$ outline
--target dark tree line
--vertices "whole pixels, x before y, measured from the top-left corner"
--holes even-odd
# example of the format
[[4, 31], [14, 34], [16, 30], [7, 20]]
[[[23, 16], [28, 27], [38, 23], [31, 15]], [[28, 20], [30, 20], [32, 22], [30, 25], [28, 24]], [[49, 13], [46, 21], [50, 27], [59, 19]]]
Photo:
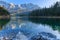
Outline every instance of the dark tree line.
[[57, 3], [55, 5], [50, 7], [51, 8], [44, 8], [32, 11], [29, 15], [32, 16], [60, 16], [60, 11], [59, 2], [55, 2]]
[[1, 7], [0, 8], [0, 15], [10, 15], [10, 14], [5, 8]]
[[[39, 16], [48, 16], [46, 17], [51, 16], [60, 16], [60, 7], [57, 1], [56, 4], [55, 4], [49, 8], [46, 8], [35, 10], [31, 12], [30, 12], [29, 17], [29, 22], [30, 21], [34, 23], [41, 24], [45, 24], [49, 25], [55, 30], [59, 30], [60, 32], [60, 26], [59, 28], [60, 24], [60, 18], [39, 18]], [[30, 16], [34, 16], [32, 17], [30, 17]], [[35, 17], [36, 16], [38, 17]], [[56, 28], [56, 26], [57, 26], [57, 27]]]

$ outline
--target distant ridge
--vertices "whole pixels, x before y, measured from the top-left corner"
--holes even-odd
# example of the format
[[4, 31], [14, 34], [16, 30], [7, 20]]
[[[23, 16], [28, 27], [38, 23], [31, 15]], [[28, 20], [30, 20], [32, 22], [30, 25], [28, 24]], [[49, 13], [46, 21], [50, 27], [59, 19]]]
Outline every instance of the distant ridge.
[[0, 6], [5, 8], [6, 9], [10, 12], [14, 12], [12, 13], [19, 11], [29, 11], [39, 9], [40, 7], [31, 3], [25, 4], [21, 4], [17, 5], [12, 3], [8, 3], [4, 1], [0, 1]]

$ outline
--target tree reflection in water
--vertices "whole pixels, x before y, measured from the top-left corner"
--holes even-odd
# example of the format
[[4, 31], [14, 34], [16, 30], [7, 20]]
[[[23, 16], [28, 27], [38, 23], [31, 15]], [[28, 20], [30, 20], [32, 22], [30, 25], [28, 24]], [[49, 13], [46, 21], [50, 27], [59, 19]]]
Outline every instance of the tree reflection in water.
[[1, 7], [0, 8], [0, 29], [4, 28], [2, 26], [7, 24], [10, 20], [10, 14], [5, 8]]
[[34, 23], [39, 24], [44, 24], [45, 26], [45, 24], [49, 25], [54, 29], [52, 30], [56, 30], [60, 31], [60, 18], [30, 18], [28, 19]]

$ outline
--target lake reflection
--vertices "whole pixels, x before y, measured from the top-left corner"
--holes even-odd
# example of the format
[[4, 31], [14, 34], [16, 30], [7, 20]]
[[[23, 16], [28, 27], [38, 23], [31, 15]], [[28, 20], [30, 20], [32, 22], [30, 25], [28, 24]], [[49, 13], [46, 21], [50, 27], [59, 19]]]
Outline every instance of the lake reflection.
[[[49, 21], [46, 21], [46, 20], [41, 20], [39, 21], [40, 23], [36, 23], [37, 21], [36, 22], [33, 22], [32, 20], [27, 20], [27, 19], [24, 20], [24, 19], [20, 18], [17, 17], [17, 18], [11, 18], [11, 21], [6, 25], [6, 28], [4, 28], [4, 29], [0, 31], [0, 40], [2, 38], [2, 35], [3, 37], [7, 37], [8, 39], [16, 40], [16, 39], [23, 40], [25, 39], [25, 40], [38, 40], [39, 39], [39, 40], [44, 40], [45, 38], [46, 40], [51, 40], [52, 39], [52, 40], [57, 40], [60, 39], [60, 30], [59, 27], [60, 27], [59, 25], [56, 25], [57, 23], [55, 25], [51, 25], [53, 23], [53, 21], [49, 19]], [[50, 25], [48, 24], [50, 22]], [[37, 36], [37, 35], [40, 35], [40, 36]], [[19, 36], [17, 36], [18, 34]], [[23, 39], [22, 37], [24, 37]], [[38, 39], [36, 39], [36, 38], [38, 38]], [[55, 28], [53, 29], [53, 28]], [[44, 21], [44, 22], [43, 22]], [[52, 21], [52, 22], [51, 21]], [[56, 26], [55, 25], [56, 25]], [[21, 36], [20, 35], [21, 35]], [[37, 37], [36, 36], [37, 36]], [[42, 36], [42, 37], [41, 37]], [[40, 38], [39, 38], [40, 37]], [[35, 38], [35, 39], [34, 39]]]

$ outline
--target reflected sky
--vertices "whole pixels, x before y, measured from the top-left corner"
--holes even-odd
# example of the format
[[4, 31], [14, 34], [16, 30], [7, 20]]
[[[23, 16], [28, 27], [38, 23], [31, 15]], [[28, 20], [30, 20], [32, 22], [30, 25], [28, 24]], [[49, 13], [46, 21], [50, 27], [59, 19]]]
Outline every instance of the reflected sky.
[[[43, 25], [43, 24], [36, 24], [28, 21], [25, 21], [20, 19], [17, 19], [17, 20], [12, 20], [6, 25], [6, 28], [0, 31], [0, 38], [1, 36], [7, 36], [7, 34], [12, 36], [12, 34], [18, 35], [19, 32], [23, 33], [23, 35], [29, 38], [38, 33], [41, 33], [41, 32], [51, 33], [56, 36], [57, 38], [60, 39], [60, 32], [58, 30], [54, 30], [51, 28], [51, 26], [48, 25]], [[9, 31], [9, 32], [8, 31]], [[12, 32], [11, 32], [12, 31]], [[9, 33], [9, 34], [8, 33]], [[14, 36], [14, 35], [13, 35]], [[16, 37], [16, 36], [15, 37]]]

